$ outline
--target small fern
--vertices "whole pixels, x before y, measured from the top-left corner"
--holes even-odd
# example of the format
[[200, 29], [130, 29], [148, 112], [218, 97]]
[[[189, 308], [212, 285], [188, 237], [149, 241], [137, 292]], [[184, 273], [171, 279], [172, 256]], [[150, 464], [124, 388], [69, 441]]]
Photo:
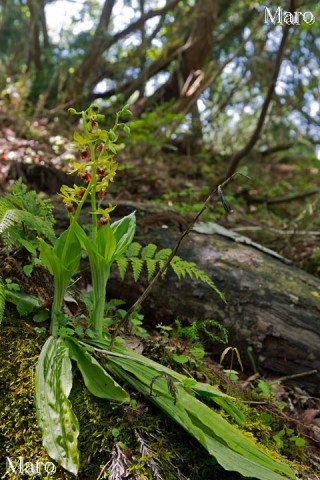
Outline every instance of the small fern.
[[228, 332], [226, 328], [221, 324], [217, 321], [210, 319], [199, 321], [192, 322], [191, 324], [183, 327], [179, 319], [175, 319], [175, 329], [174, 336], [178, 337], [186, 337], [190, 342], [195, 343], [199, 342], [201, 333], [205, 335], [208, 338], [214, 341], [217, 341], [224, 344], [228, 343]]
[[4, 197], [0, 198], [0, 234], [6, 254], [10, 254], [13, 250], [23, 248], [27, 249], [31, 254], [35, 255], [37, 243], [36, 236], [41, 236], [52, 242], [55, 240], [55, 234], [53, 229], [54, 219], [52, 212], [53, 208], [49, 201], [39, 199], [34, 191], [27, 192], [27, 187], [23, 184], [21, 178], [14, 183], [9, 191]]
[[[124, 253], [122, 257], [118, 258], [116, 261], [121, 278], [123, 280], [130, 264], [132, 268], [134, 280], [138, 281], [144, 264], [146, 265], [148, 276], [148, 282], [152, 279], [156, 269], [160, 269], [171, 253], [171, 249], [162, 249], [157, 252], [157, 246], [153, 244], [149, 244], [143, 248], [138, 242], [134, 242], [130, 246]], [[180, 258], [179, 256], [174, 256], [170, 264], [172, 269], [179, 279], [189, 277], [194, 280], [199, 280], [206, 284], [214, 290], [225, 303], [226, 301], [224, 295], [220, 291], [208, 275], [202, 270], [198, 268], [194, 262], [189, 262]]]
[[3, 281], [0, 275], [0, 323], [2, 322], [4, 311], [5, 305], [6, 293]]

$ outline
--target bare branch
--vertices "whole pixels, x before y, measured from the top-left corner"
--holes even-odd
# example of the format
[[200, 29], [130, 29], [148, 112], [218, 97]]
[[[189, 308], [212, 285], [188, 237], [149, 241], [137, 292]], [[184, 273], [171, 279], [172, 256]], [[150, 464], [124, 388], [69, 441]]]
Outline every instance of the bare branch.
[[[283, 33], [278, 52], [276, 57], [274, 69], [267, 93], [264, 101], [256, 127], [252, 135], [246, 145], [236, 153], [232, 155], [226, 175], [228, 177], [233, 174], [238, 166], [240, 161], [250, 152], [257, 142], [265, 122], [266, 117], [271, 101], [273, 97], [281, 66], [291, 26], [289, 24], [285, 24], [283, 28]], [[294, 12], [295, 6], [295, 0], [290, 0], [290, 7], [287, 11]]]
[[156, 284], [167, 270], [174, 257], [175, 257], [179, 248], [185, 237], [189, 235], [193, 228], [195, 224], [201, 216], [208, 206], [214, 196], [218, 193], [219, 187], [222, 187], [230, 182], [235, 176], [240, 175], [246, 176], [239, 172], [235, 172], [220, 185], [213, 188], [208, 196], [199, 212], [195, 216], [186, 229], [182, 234], [179, 239], [177, 243], [169, 256], [157, 273], [151, 281], [148, 286], [142, 294], [137, 300], [130, 308], [125, 315], [118, 324], [113, 333], [110, 344], [110, 350], [112, 350], [113, 345], [117, 336], [120, 331], [127, 323], [130, 316], [146, 299], [150, 294]]
[[250, 198], [248, 199], [249, 203], [253, 204], [254, 203], [263, 203], [267, 205], [272, 205], [291, 202], [292, 201], [300, 200], [316, 194], [320, 193], [320, 189], [319, 188], [315, 188], [315, 189], [310, 190], [293, 194], [280, 197], [271, 199], [255, 198]]
[[[192, 106], [197, 100], [199, 96], [209, 85], [214, 83], [221, 75], [226, 66], [232, 62], [239, 54], [247, 43], [251, 38], [257, 29], [260, 25], [260, 24], [255, 27], [239, 46], [233, 55], [227, 59], [220, 65], [218, 69], [214, 72], [214, 63], [212, 61], [209, 65], [206, 72], [203, 75], [199, 83], [191, 94], [188, 94], [188, 91], [184, 92], [186, 93], [174, 106], [174, 111], [177, 113], [185, 113], [189, 112]], [[211, 75], [213, 71], [215, 75]]]
[[146, 21], [156, 16], [163, 15], [176, 6], [179, 2], [179, 0], [173, 0], [163, 7], [164, 8], [151, 10], [142, 16], [140, 18], [118, 33], [112, 36], [107, 37], [105, 31], [108, 25], [115, 0], [106, 0], [100, 20], [99, 24], [87, 53], [82, 62], [76, 70], [69, 85], [69, 96], [75, 99], [81, 94], [85, 81], [87, 81], [91, 73], [95, 71], [95, 66], [98, 62], [103, 52], [119, 41], [121, 39], [141, 28]]

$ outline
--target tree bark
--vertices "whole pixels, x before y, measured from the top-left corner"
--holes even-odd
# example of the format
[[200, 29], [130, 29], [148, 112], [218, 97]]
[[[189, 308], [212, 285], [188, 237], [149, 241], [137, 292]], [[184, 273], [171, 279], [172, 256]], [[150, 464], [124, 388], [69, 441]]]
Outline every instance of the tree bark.
[[[242, 360], [249, 370], [251, 365], [247, 350], [251, 345], [257, 368], [279, 376], [295, 374], [316, 369], [318, 373], [299, 379], [299, 385], [314, 394], [320, 394], [320, 324], [319, 320], [320, 302], [318, 295], [320, 291], [320, 280], [257, 249], [215, 234], [202, 234], [194, 232], [186, 239], [178, 253], [184, 259], [194, 262], [207, 273], [226, 297], [227, 305], [206, 285], [186, 280], [179, 281], [170, 270], [162, 282], [157, 285], [142, 307], [146, 325], [155, 327], [158, 323], [169, 324], [177, 318], [186, 323], [208, 319], [218, 320], [229, 330], [230, 338], [229, 345], [237, 347], [240, 351]], [[131, 274], [122, 282], [114, 270], [108, 284], [108, 297], [113, 298], [121, 298], [131, 305], [143, 291], [147, 283], [145, 271], [138, 284], [134, 283]], [[136, 239], [142, 243], [154, 243], [160, 247], [173, 248], [179, 237], [178, 233], [171, 229], [156, 228], [147, 230], [140, 228]], [[213, 347], [218, 354], [219, 346], [214, 343]]]
[[[286, 23], [283, 28], [283, 32], [278, 52], [275, 61], [275, 65], [267, 92], [260, 113], [257, 124], [253, 132], [245, 146], [231, 156], [227, 170], [224, 178], [227, 178], [235, 172], [241, 160], [254, 148], [260, 137], [269, 109], [269, 107], [273, 98], [279, 75], [281, 66], [284, 56], [291, 26]], [[290, 0], [288, 11], [293, 14], [295, 10], [295, 0]]]
[[42, 66], [41, 57], [40, 34], [40, 16], [41, 8], [38, 0], [28, 0], [28, 6], [30, 14], [30, 23], [31, 39], [32, 37], [31, 44], [31, 59], [35, 66], [36, 71], [40, 71]]
[[106, 0], [104, 6], [100, 21], [92, 41], [83, 60], [76, 70], [74, 75], [67, 84], [67, 98], [71, 100], [76, 101], [79, 97], [83, 96], [83, 90], [86, 83], [92, 88], [92, 78], [94, 78], [97, 70], [97, 64], [105, 51], [120, 40], [130, 34], [141, 29], [147, 20], [157, 16], [162, 15], [174, 8], [178, 4], [179, 0], [168, 1], [165, 7], [155, 10], [151, 10], [117, 34], [108, 37], [106, 31], [109, 23], [112, 10], [115, 0]]
[[105, 44], [107, 36], [108, 27], [115, 2], [115, 0], [105, 0], [98, 26], [96, 30], [90, 45], [81, 63], [76, 70], [72, 80], [68, 88], [68, 96], [75, 100], [79, 97], [83, 89], [86, 79], [93, 75], [96, 69], [96, 66], [101, 56], [105, 49]]
[[218, 4], [217, 0], [197, 0], [194, 10], [192, 20], [189, 31], [189, 35], [181, 49], [177, 61], [177, 65], [168, 81], [153, 94], [147, 102], [152, 105], [180, 99], [187, 86], [190, 87], [198, 78], [211, 50], [213, 38], [213, 33], [218, 11]]

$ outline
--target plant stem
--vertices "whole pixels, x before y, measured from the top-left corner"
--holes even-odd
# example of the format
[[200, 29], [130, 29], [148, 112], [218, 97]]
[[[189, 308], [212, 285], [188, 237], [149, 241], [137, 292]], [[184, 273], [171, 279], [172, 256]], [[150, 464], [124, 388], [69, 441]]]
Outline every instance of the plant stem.
[[92, 171], [92, 182], [91, 199], [92, 221], [92, 228], [93, 226], [92, 235], [93, 243], [96, 243], [98, 226], [97, 228], [97, 218], [96, 209], [97, 211], [96, 202], [96, 174], [95, 155], [95, 151], [94, 147], [91, 143], [89, 146], [91, 156], [92, 164], [93, 162]]
[[109, 268], [103, 271], [103, 272], [99, 269], [91, 268], [92, 274], [93, 299], [94, 307], [91, 317], [94, 331], [95, 331], [99, 338], [102, 338], [103, 324], [105, 304], [105, 299], [106, 287], [109, 276], [110, 270], [110, 265]]
[[74, 232], [75, 225], [77, 224], [78, 220], [80, 214], [85, 201], [87, 199], [88, 195], [90, 192], [93, 185], [93, 178], [88, 185], [84, 194], [81, 199], [80, 203], [78, 205], [75, 213], [72, 218], [68, 231], [68, 233], [66, 241], [64, 245], [63, 254], [62, 252], [61, 262], [64, 263], [66, 256], [68, 253], [70, 242]]

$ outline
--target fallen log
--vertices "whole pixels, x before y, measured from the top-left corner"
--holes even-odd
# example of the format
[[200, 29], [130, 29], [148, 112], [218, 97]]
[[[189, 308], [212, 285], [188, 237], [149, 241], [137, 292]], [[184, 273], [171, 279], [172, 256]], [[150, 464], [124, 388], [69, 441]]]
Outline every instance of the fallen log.
[[[224, 294], [227, 300], [227, 305], [206, 285], [188, 280], [179, 281], [175, 275], [169, 271], [164, 279], [159, 283], [143, 305], [142, 310], [148, 328], [160, 323], [169, 324], [177, 318], [186, 323], [208, 319], [218, 320], [228, 329], [230, 338], [229, 345], [237, 347], [241, 353], [242, 362], [250, 366], [247, 348], [251, 346], [257, 368], [280, 377], [293, 375], [315, 370], [310, 376], [298, 377], [299, 385], [313, 394], [320, 395], [320, 280], [313, 276], [289, 264], [285, 260], [259, 249], [259, 245], [252, 246], [221, 234], [207, 234], [192, 232], [184, 241], [178, 253], [184, 259], [194, 262], [209, 275], [216, 285]], [[108, 284], [108, 297], [113, 298], [123, 298], [129, 306], [137, 299], [147, 284], [146, 271], [142, 275], [141, 280], [137, 285], [129, 274], [124, 281], [120, 280], [118, 273], [114, 270]], [[173, 248], [179, 237], [179, 232], [171, 228], [148, 228], [140, 227], [135, 239], [143, 244], [154, 243], [162, 248]]]

